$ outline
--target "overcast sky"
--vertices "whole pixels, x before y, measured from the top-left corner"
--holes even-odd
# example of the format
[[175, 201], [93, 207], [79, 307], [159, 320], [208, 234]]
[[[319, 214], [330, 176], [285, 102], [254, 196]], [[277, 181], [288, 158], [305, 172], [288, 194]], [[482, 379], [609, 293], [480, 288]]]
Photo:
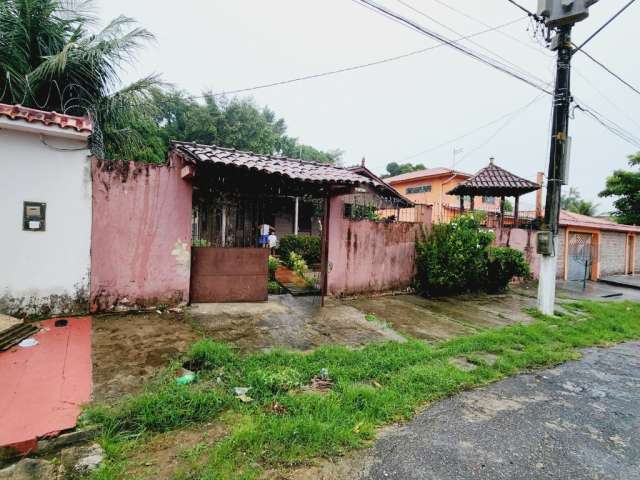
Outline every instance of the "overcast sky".
[[[429, 167], [453, 165], [453, 148], [465, 150], [458, 154], [456, 168], [473, 173], [488, 163], [489, 156], [495, 156], [497, 164], [533, 180], [537, 171], [545, 170], [548, 157], [550, 97], [523, 83], [444, 46], [415, 56], [359, 70], [251, 92], [258, 105], [267, 105], [286, 120], [290, 134], [320, 149], [344, 149], [344, 164], [356, 164], [364, 156], [370, 169], [381, 174], [388, 162], [420, 162]], [[157, 42], [144, 50], [135, 69], [124, 72], [126, 82], [156, 71], [164, 80], [197, 95], [204, 90], [223, 92], [365, 63], [427, 47], [437, 43], [349, 0], [184, 0], [177, 2], [145, 0], [99, 0], [100, 14], [104, 21], [121, 14], [133, 17], [157, 36]], [[474, 41], [543, 80], [552, 82], [555, 58], [531, 36], [529, 20], [506, 0], [403, 0], [463, 36], [521, 18], [518, 22], [502, 29], [509, 37], [495, 31], [475, 37]], [[601, 211], [610, 208], [610, 200], [596, 198], [608, 175], [616, 168], [626, 168], [626, 158], [635, 149], [578, 111], [569, 129], [573, 139], [570, 185], [578, 188], [585, 198], [598, 202]], [[573, 95], [627, 129], [640, 136], [640, 98], [581, 54], [574, 58]], [[640, 4], [634, 4], [591, 42], [586, 50], [631, 83], [640, 87], [640, 57], [637, 53], [637, 26], [640, 22]], [[614, 14], [628, 0], [602, 0], [591, 8], [591, 17], [577, 25], [572, 36], [577, 44]], [[383, 5], [451, 38], [457, 35], [394, 0], [379, 0]], [[520, 109], [518, 113], [464, 138], [423, 154], [418, 154]], [[449, 5], [479, 20], [468, 19], [443, 5]], [[522, 5], [535, 10], [536, 0], [521, 0]]]

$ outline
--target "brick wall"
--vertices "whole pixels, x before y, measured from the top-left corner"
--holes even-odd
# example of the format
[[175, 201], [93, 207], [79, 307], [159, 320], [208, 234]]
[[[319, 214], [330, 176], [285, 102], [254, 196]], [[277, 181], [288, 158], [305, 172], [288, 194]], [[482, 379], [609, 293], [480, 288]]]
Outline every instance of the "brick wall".
[[625, 249], [627, 236], [626, 233], [608, 232], [602, 232], [600, 240], [600, 275], [603, 276], [615, 274], [625, 274]]

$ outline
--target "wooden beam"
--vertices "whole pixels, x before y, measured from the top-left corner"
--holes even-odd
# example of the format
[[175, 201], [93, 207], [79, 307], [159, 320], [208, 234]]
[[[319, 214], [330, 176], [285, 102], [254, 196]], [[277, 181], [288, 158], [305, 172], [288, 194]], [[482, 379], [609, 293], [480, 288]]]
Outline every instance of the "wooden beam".
[[514, 228], [517, 228], [518, 226], [519, 206], [519, 196], [516, 196], [515, 198], [514, 213]]
[[500, 198], [500, 226], [501, 228], [504, 226], [504, 222], [505, 202], [505, 197], [503, 196], [501, 197]]
[[464, 196], [462, 195], [460, 195], [460, 212], [461, 214], [464, 213]]
[[473, 212], [474, 212], [475, 208], [475, 196], [471, 196], [470, 199], [470, 211]]

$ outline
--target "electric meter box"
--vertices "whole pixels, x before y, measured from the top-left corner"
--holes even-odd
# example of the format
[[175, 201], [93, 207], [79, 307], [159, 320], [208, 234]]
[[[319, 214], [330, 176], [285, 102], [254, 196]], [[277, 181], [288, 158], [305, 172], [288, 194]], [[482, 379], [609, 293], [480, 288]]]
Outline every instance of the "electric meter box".
[[23, 204], [23, 231], [45, 231], [46, 221], [46, 203], [25, 201]]
[[543, 255], [553, 255], [554, 251], [553, 238], [553, 234], [551, 231], [547, 231], [543, 230], [538, 232], [537, 237], [537, 253]]
[[556, 27], [573, 24], [583, 20], [587, 18], [589, 13], [589, 7], [599, 0], [538, 0], [538, 14], [544, 18], [547, 27]]

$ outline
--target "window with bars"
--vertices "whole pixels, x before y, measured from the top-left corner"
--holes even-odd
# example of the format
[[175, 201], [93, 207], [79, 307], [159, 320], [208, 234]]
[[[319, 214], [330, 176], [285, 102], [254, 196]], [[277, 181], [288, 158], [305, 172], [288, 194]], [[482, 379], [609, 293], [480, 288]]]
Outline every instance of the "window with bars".
[[411, 187], [407, 187], [406, 190], [406, 194], [410, 194], [425, 193], [431, 192], [433, 186], [429, 185], [420, 185], [422, 186]]

